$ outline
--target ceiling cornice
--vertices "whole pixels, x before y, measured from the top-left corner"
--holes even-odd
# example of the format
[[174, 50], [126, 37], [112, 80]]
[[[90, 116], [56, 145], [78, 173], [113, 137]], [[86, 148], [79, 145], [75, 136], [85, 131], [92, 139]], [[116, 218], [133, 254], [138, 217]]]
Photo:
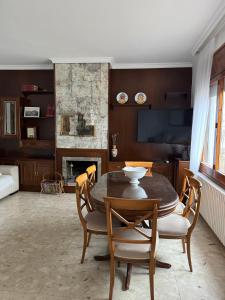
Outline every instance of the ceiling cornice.
[[190, 62], [184, 62], [154, 63], [116, 63], [113, 58], [114, 57], [80, 57], [78, 58], [50, 58], [50, 61], [55, 64], [72, 63], [110, 63], [113, 69], [136, 69], [157, 68], [177, 68], [188, 67], [192, 67], [192, 63]]
[[58, 57], [52, 57], [54, 58], [49, 58], [50, 61], [55, 64], [72, 63], [70, 64], [75, 63], [108, 63], [112, 64], [113, 62], [113, 58], [111, 57], [66, 57], [62, 58]]
[[112, 66], [113, 69], [147, 69], [164, 68], [185, 68], [192, 67], [192, 63], [190, 62], [173, 62], [169, 63], [114, 63]]
[[223, 21], [223, 20], [225, 17], [225, 3], [221, 4], [220, 4], [216, 11], [210, 20], [208, 24], [205, 28], [201, 35], [194, 45], [192, 49], [192, 55], [194, 56], [204, 45], [207, 40], [210, 39], [213, 34], [217, 34], [220, 30], [222, 27], [220, 23], [221, 23], [221, 21], [224, 26], [225, 24]]
[[87, 58], [83, 58], [81, 59], [55, 59], [57, 60], [52, 59], [53, 64], [27, 65], [0, 65], [0, 70], [53, 70], [53, 66], [54, 62], [55, 64], [60, 63], [58, 64], [67, 63], [110, 63], [112, 68], [115, 69], [145, 69], [166, 68], [185, 68], [192, 67], [192, 63], [190, 62], [184, 62], [162, 63], [113, 63], [112, 57], [110, 62], [109, 58], [105, 59], [101, 58], [91, 58], [93, 59]]
[[38, 65], [0, 65], [0, 70], [52, 70], [53, 68], [53, 64], [42, 64]]

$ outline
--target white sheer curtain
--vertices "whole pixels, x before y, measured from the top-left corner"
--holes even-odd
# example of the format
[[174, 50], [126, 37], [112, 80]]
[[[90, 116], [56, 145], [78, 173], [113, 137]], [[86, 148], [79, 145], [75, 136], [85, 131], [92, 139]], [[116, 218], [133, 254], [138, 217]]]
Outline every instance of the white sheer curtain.
[[210, 79], [212, 63], [213, 55], [215, 47], [215, 37], [208, 42], [208, 43], [200, 52], [194, 59], [193, 74], [192, 94], [193, 96], [192, 102], [193, 106], [193, 115], [192, 136], [191, 143], [190, 164], [190, 168], [193, 172], [197, 173], [198, 172], [201, 160], [204, 142], [206, 132], [207, 122], [209, 107], [209, 99]]

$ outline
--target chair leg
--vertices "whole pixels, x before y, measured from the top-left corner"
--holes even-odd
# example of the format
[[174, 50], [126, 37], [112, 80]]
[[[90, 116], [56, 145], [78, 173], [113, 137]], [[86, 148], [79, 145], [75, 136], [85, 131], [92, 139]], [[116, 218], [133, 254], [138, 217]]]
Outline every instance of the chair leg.
[[83, 264], [86, 251], [87, 244], [88, 240], [88, 235], [87, 231], [84, 231], [83, 248], [81, 262], [81, 264]]
[[125, 282], [125, 290], [128, 290], [129, 289], [131, 276], [132, 270], [132, 265], [133, 264], [129, 263], [127, 265], [127, 272]]
[[109, 300], [112, 300], [113, 294], [114, 283], [115, 277], [115, 263], [114, 258], [111, 258], [110, 261], [110, 287], [109, 296]]
[[88, 235], [87, 248], [89, 246], [91, 238], [91, 234], [90, 231]]
[[150, 289], [150, 299], [153, 300], [154, 300], [154, 282], [155, 266], [155, 261], [153, 264], [150, 260], [149, 267], [149, 273]]
[[186, 239], [182, 239], [183, 253], [186, 253], [185, 240]]
[[190, 271], [191, 273], [193, 271], [192, 266], [191, 255], [190, 242], [190, 238], [188, 238], [187, 241], [187, 252], [188, 260]]

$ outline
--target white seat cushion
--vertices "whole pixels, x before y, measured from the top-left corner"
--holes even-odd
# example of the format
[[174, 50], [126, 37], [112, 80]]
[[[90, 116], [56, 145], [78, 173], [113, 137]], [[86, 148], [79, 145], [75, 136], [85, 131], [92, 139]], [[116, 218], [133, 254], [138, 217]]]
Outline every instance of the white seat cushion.
[[0, 191], [11, 187], [14, 183], [13, 178], [11, 175], [1, 175], [0, 178]]
[[18, 166], [0, 165], [0, 173], [2, 174], [0, 177], [0, 199], [1, 199], [19, 190], [19, 183]]
[[[114, 256], [118, 258], [128, 259], [143, 260], [149, 259], [149, 254], [151, 250], [151, 244], [139, 244], [123, 243], [115, 242], [115, 254]], [[123, 238], [131, 240], [147, 240], [147, 238], [146, 238], [139, 233], [133, 229], [123, 230], [125, 229], [116, 229], [118, 230], [114, 230], [114, 235], [117, 237]], [[144, 233], [149, 236], [151, 236], [151, 229], [147, 229], [141, 228], [139, 229]], [[156, 243], [156, 250], [158, 246], [159, 237], [157, 232]]]
[[168, 216], [158, 219], [157, 226], [157, 230], [158, 228], [159, 235], [177, 236], [181, 236], [186, 235], [191, 224], [190, 224], [189, 220], [181, 215], [173, 213]]
[[181, 202], [179, 202], [176, 207], [174, 211], [174, 213], [182, 215], [183, 213], [183, 209], [184, 211], [185, 205]]
[[[106, 214], [102, 213], [98, 211], [94, 211], [89, 213], [85, 216], [85, 219], [87, 223], [87, 228], [90, 230], [106, 233], [107, 233], [107, 227]], [[113, 227], [121, 227], [120, 222], [114, 219], [113, 220]]]

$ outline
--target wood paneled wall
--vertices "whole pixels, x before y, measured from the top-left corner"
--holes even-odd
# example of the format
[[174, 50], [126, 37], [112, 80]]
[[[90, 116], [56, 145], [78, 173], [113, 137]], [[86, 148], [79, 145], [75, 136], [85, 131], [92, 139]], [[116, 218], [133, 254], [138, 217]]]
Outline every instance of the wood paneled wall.
[[[120, 106], [112, 107], [112, 104], [116, 104], [116, 95], [122, 91], [127, 93], [129, 97], [129, 104], [134, 103], [134, 97], [137, 92], [145, 92], [148, 98], [147, 103], [151, 105], [152, 109], [175, 108], [189, 108], [191, 103], [190, 97], [191, 93], [192, 69], [190, 68], [176, 68], [172, 69], [129, 69], [125, 70], [117, 69], [112, 69], [110, 72], [109, 110], [109, 138], [113, 132], [114, 133], [119, 132], [118, 143], [118, 156], [116, 160], [120, 161], [129, 160], [147, 160], [160, 161], [169, 159], [173, 157], [177, 156], [177, 152], [182, 153], [184, 146], [174, 146], [163, 144], [159, 144], [137, 143], [137, 114], [140, 107], [124, 107]], [[176, 97], [169, 99], [165, 99], [165, 94], [168, 92], [187, 92], [188, 97]], [[109, 146], [111, 149], [111, 137], [109, 139]]]
[[0, 70], [0, 95], [3, 96], [22, 96], [21, 92], [21, 88], [22, 84], [26, 83], [31, 84], [35, 84], [39, 86], [48, 90], [54, 90], [54, 71], [52, 70]]
[[[5, 96], [22, 97], [21, 88], [23, 84], [35, 84], [44, 89], [50, 90], [54, 90], [54, 70], [0, 70], [0, 96]], [[37, 156], [42, 155], [48, 157], [49, 153], [45, 150], [40, 149], [35, 152], [34, 150], [25, 152], [25, 151], [21, 149], [18, 140], [9, 140], [5, 139], [0, 141], [0, 156], [20, 156], [29, 155]], [[32, 106], [40, 106], [42, 111], [42, 107], [47, 107], [45, 101], [47, 96], [38, 96], [34, 95], [36, 96], [32, 96]], [[54, 130], [54, 126], [48, 127], [47, 130]]]

